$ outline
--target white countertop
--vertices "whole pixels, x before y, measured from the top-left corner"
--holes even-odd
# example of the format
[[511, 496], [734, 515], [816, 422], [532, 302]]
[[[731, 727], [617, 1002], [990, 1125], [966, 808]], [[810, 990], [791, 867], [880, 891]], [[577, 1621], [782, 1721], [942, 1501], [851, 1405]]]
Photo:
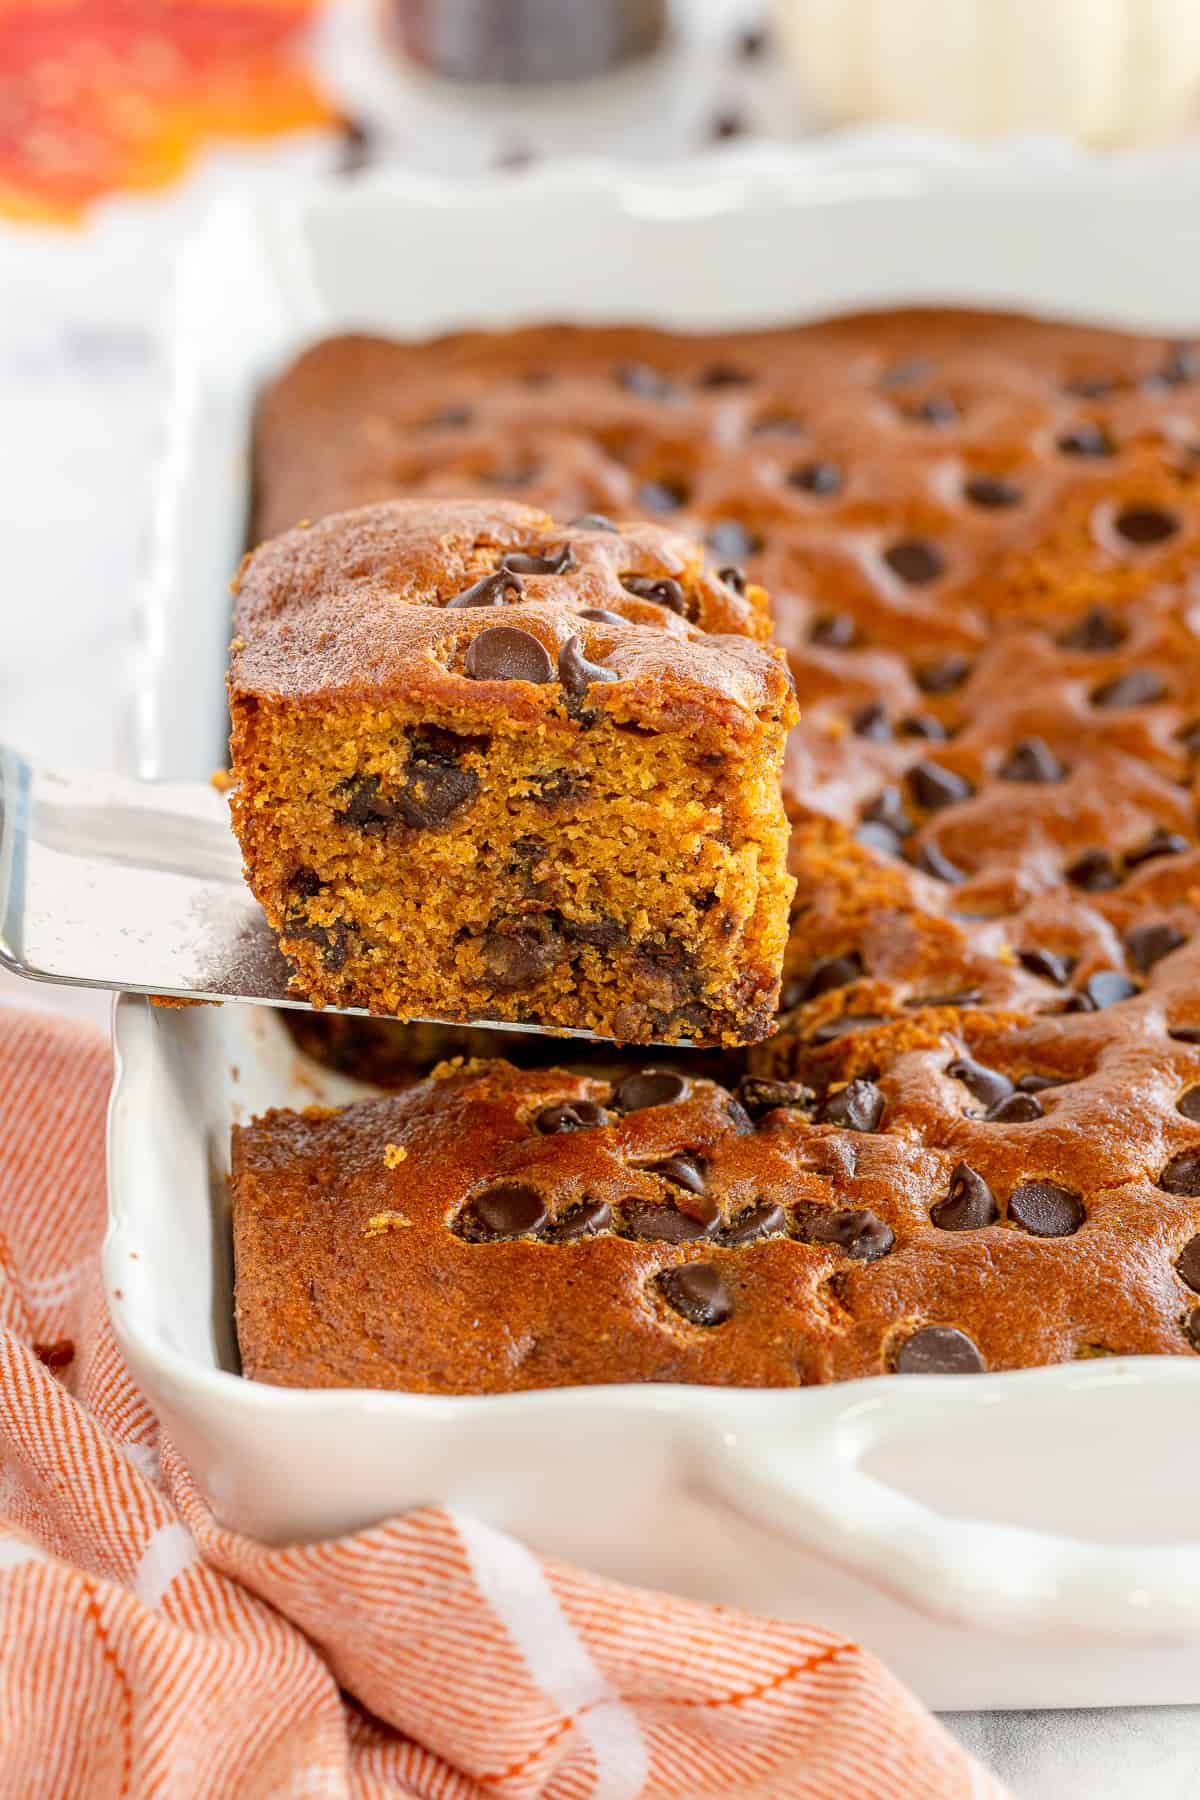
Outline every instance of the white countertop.
[[[9, 231], [0, 234], [0, 405], [8, 450], [0, 503], [6, 569], [5, 644], [0, 663], [0, 719], [5, 740], [44, 761], [119, 768], [128, 758], [128, 699], [144, 534], [157, 470], [163, 400], [158, 322], [172, 245], [211, 190], [237, 174], [259, 180], [293, 179], [298, 169], [328, 165], [329, 147], [308, 142], [269, 157], [215, 159], [180, 195], [110, 208], [95, 228], [73, 241]], [[1200, 1755], [1199, 1707], [1098, 1712], [960, 1715], [947, 1722], [1024, 1800], [1172, 1800], [1193, 1794]], [[731, 109], [772, 131], [804, 128], [774, 69], [736, 57], [730, 50], [737, 24], [758, 9], [728, 0], [701, 0], [675, 66], [673, 107], [644, 110], [637, 150], [650, 155], [704, 141], [718, 112]], [[516, 120], [511, 108], [473, 115], [469, 131], [446, 135], [447, 101], [422, 89], [394, 135], [394, 149], [426, 167], [478, 168], [513, 148], [553, 151], [561, 141], [562, 118]], [[107, 997], [32, 986], [0, 974], [0, 1002], [43, 1006], [106, 1022]], [[362, 82], [363, 110], [385, 116], [395, 90], [392, 76]], [[601, 136], [623, 103], [599, 96], [592, 101], [588, 129]], [[347, 39], [331, 47], [343, 87], [355, 80], [355, 44]]]

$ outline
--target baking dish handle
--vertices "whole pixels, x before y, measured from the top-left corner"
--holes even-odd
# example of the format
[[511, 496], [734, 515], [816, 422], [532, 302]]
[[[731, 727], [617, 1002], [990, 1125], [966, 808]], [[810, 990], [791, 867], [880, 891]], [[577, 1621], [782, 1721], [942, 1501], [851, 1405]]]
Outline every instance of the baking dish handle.
[[[905, 1376], [903, 1402], [888, 1382], [871, 1381], [808, 1391], [785, 1423], [776, 1408], [764, 1424], [745, 1410], [728, 1412], [719, 1427], [717, 1456], [708, 1458], [708, 1477], [734, 1511], [936, 1620], [1049, 1642], [1110, 1640], [1126, 1646], [1174, 1643], [1200, 1637], [1200, 1542], [1138, 1545], [1079, 1539], [997, 1522], [964, 1519], [939, 1512], [866, 1471], [864, 1458], [913, 1431], [934, 1428], [952, 1442], [957, 1422], [977, 1414], [985, 1395], [973, 1392], [975, 1377]], [[1030, 1380], [1027, 1374], [985, 1377], [996, 1400], [1006, 1384]], [[1135, 1380], [1136, 1360], [1126, 1365]]]

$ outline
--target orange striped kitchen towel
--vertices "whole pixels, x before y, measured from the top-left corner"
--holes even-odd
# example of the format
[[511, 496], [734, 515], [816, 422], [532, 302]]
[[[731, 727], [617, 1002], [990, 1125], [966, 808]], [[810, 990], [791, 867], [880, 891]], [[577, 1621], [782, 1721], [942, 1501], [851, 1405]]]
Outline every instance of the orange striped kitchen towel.
[[120, 1361], [107, 1319], [97, 1265], [104, 1220], [102, 1136], [110, 1057], [98, 1035], [75, 1024], [0, 1008], [0, 1795], [17, 1797], [198, 1796], [418, 1796], [441, 1800], [633, 1800], [634, 1796], [808, 1797], [812, 1800], [986, 1800], [1002, 1790], [868, 1653], [826, 1631], [625, 1588], [537, 1556], [474, 1518], [431, 1508], [336, 1541], [271, 1549], [221, 1529]]

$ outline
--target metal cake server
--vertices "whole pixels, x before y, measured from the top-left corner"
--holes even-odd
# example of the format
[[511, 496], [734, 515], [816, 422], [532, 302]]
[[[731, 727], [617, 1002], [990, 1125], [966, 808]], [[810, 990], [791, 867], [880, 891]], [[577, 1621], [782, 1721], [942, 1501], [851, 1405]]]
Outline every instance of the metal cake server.
[[[226, 799], [205, 783], [150, 783], [111, 774], [38, 768], [12, 750], [0, 745], [0, 964], [31, 979], [188, 999], [229, 999], [307, 1009], [307, 1002], [288, 990], [289, 968], [257, 903], [243, 880], [240, 850], [230, 826]], [[530, 1024], [483, 1020], [450, 1022], [533, 1032], [546, 1029]], [[552, 1035], [590, 1037], [591, 1033], [557, 1031]]]

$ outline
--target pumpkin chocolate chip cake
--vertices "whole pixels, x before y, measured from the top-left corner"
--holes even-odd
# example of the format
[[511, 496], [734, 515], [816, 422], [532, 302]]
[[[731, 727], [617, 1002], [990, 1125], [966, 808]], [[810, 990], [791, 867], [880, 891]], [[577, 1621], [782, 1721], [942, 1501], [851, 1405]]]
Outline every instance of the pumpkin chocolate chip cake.
[[[739, 1057], [744, 1081], [719, 1071], [726, 1095], [695, 1080], [688, 1099], [645, 1114], [656, 1134], [646, 1142], [590, 1071], [550, 1083], [527, 1071], [531, 1100], [593, 1099], [605, 1121], [541, 1149], [537, 1135], [475, 1174], [478, 1187], [446, 1194], [442, 1230], [459, 1207], [520, 1165], [552, 1222], [569, 1199], [602, 1198], [616, 1223], [577, 1248], [622, 1264], [623, 1330], [607, 1339], [613, 1369], [661, 1379], [818, 1381], [874, 1372], [1018, 1367], [1103, 1354], [1200, 1351], [1200, 353], [1162, 338], [992, 314], [895, 311], [776, 331], [693, 337], [645, 330], [545, 328], [494, 336], [473, 333], [421, 347], [341, 339], [310, 351], [265, 397], [258, 424], [259, 519], [272, 527], [303, 513], [394, 493], [513, 492], [563, 512], [669, 517], [771, 591], [777, 640], [787, 649], [803, 715], [788, 745], [785, 792], [796, 881], [777, 1033]], [[703, 1158], [705, 1192], [719, 1205], [697, 1240], [663, 1245], [630, 1229], [622, 1197], [684, 1191], [645, 1166], [673, 1158]], [[462, 1247], [482, 1257], [520, 1252], [530, 1285], [578, 1280], [616, 1317], [609, 1293], [545, 1233]], [[684, 1261], [713, 1266], [732, 1306], [720, 1322], [697, 1323], [668, 1304], [658, 1277]], [[750, 1207], [783, 1225], [740, 1246], [724, 1236]], [[554, 1160], [619, 1141], [621, 1173]], [[726, 1121], [715, 1136], [694, 1127], [687, 1109], [702, 1091]], [[526, 1305], [525, 1288], [506, 1278], [503, 1312]], [[384, 1244], [401, 1261], [415, 1224]], [[729, 1091], [754, 1128], [728, 1120]], [[419, 1082], [406, 1105], [437, 1108]]]
[[445, 1020], [495, 1019], [582, 1030], [626, 1042], [747, 1043], [767, 1035], [775, 1018], [791, 891], [779, 770], [795, 706], [783, 654], [766, 646], [765, 595], [740, 577], [706, 569], [700, 549], [654, 525], [619, 527], [594, 516], [565, 527], [518, 503], [392, 502], [333, 517], [264, 544], [241, 570], [231, 680], [233, 817], [250, 882], [312, 1002]]

